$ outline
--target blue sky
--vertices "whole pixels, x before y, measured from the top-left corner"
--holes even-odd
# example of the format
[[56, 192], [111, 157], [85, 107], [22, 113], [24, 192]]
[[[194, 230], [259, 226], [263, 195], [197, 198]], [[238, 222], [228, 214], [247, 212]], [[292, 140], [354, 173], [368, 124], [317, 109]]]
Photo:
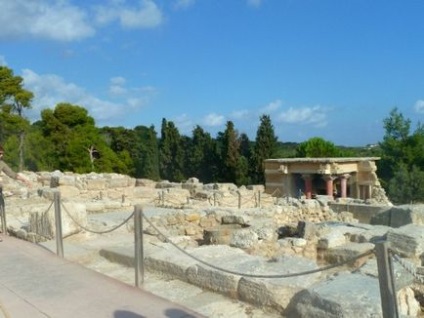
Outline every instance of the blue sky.
[[138, 125], [154, 125], [159, 134], [162, 117], [174, 122], [182, 134], [190, 136], [195, 125], [199, 125], [216, 137], [217, 132], [224, 131], [226, 122], [232, 120], [236, 129], [254, 140], [261, 114], [270, 114], [278, 140], [285, 142], [301, 142], [317, 135], [338, 145], [361, 146], [381, 141], [384, 133], [383, 120], [395, 106], [415, 124], [424, 120], [424, 1], [356, 0], [81, 0], [0, 0], [0, 64], [8, 66], [24, 79], [26, 88], [34, 93], [33, 109], [24, 114], [33, 121], [39, 119], [41, 109], [54, 107], [58, 102], [69, 102], [86, 108], [99, 127], [106, 126], [133, 128]]

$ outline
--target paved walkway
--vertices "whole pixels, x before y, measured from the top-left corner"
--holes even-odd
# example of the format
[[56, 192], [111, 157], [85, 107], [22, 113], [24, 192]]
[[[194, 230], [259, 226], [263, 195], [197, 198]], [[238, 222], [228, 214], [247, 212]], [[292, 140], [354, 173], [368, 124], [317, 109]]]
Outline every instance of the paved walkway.
[[132, 286], [123, 283], [59, 257], [42, 247], [10, 236], [5, 236], [0, 244], [0, 318], [6, 317], [19, 318], [58, 317], [63, 318], [70, 317], [89, 318], [102, 317], [124, 318], [165, 317], [175, 318], [204, 317], [184, 307]]

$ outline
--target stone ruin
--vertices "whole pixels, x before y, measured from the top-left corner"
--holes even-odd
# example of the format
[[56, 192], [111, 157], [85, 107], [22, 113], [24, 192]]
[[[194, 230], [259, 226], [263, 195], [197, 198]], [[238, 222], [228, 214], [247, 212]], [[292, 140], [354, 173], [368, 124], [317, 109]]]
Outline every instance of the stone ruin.
[[[391, 246], [407, 263], [416, 268], [416, 276], [424, 274], [424, 205], [393, 207], [380, 189], [374, 201], [350, 200], [350, 211], [331, 208], [338, 203], [345, 208], [346, 199], [336, 202], [325, 195], [316, 199], [278, 198], [266, 194], [262, 185], [237, 188], [234, 184], [203, 184], [193, 177], [184, 183], [158, 182], [115, 174], [90, 174], [82, 175], [56, 172], [26, 173], [35, 186], [28, 191], [12, 181], [6, 183], [8, 227], [10, 233], [33, 242], [55, 237], [53, 209], [45, 209], [52, 201], [55, 192], [60, 191], [64, 207], [82, 224], [89, 225], [89, 216], [106, 212], [132, 211], [137, 203], [145, 207], [145, 214], [156, 228], [170, 237], [172, 241], [179, 242], [191, 253], [212, 263], [225, 264], [226, 268], [253, 273], [264, 271], [269, 273], [292, 272], [315, 269], [321, 266], [343, 262], [372, 249], [379, 240], [387, 240]], [[148, 268], [160, 271], [189, 283], [221, 293], [291, 317], [334, 317], [381, 316], [381, 308], [375, 258], [369, 255], [363, 257], [336, 270], [299, 278], [267, 280], [223, 274], [193, 262], [188, 263], [177, 256], [170, 256], [168, 243], [162, 241], [163, 251], [145, 259]], [[401, 314], [416, 317], [422, 314], [424, 305], [424, 289], [421, 282], [405, 272], [404, 268], [395, 262], [396, 275], [402, 283], [397, 293]], [[353, 205], [368, 209], [371, 216], [368, 223], [359, 223]], [[70, 218], [64, 216], [64, 237], [81, 231]], [[144, 235], [158, 236], [153, 226], [145, 226]], [[375, 202], [379, 204], [377, 212], [372, 214]], [[364, 296], [364, 285], [368, 287]]]

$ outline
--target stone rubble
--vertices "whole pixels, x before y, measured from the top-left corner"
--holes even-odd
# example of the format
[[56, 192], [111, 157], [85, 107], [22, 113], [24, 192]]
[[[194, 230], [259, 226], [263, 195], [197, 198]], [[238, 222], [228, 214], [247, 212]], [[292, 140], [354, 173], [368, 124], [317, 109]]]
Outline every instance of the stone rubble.
[[[194, 177], [184, 183], [158, 182], [115, 174], [79, 174], [55, 172], [25, 173], [35, 186], [28, 190], [12, 180], [4, 184], [5, 193], [9, 194], [6, 209], [9, 232], [23, 239], [38, 242], [54, 238], [55, 232], [53, 197], [59, 190], [63, 206], [62, 219], [64, 237], [83, 231], [79, 225], [99, 230], [120, 224], [136, 205], [142, 205], [144, 214], [153, 224], [144, 224], [144, 234], [161, 240], [156, 229], [190, 254], [218, 267], [249, 274], [283, 274], [306, 271], [330, 264], [338, 264], [372, 249], [380, 240], [387, 240], [396, 253], [409, 260], [421, 272], [424, 264], [424, 244], [423, 205], [391, 207], [382, 190], [378, 192], [377, 203], [387, 202], [388, 209], [372, 218], [374, 225], [359, 223], [352, 212], [345, 211], [337, 212], [330, 208], [328, 197], [313, 200], [271, 197], [263, 192], [263, 186], [237, 187], [232, 184], [202, 184]], [[171, 277], [257, 306], [290, 317], [368, 317], [381, 316], [380, 296], [377, 277], [365, 274], [359, 270], [376, 260], [374, 256], [368, 256], [333, 270], [299, 277], [272, 279], [248, 277], [223, 272], [205, 265], [171, 249], [170, 243], [160, 242], [145, 259], [145, 267]], [[398, 291], [399, 308], [403, 316], [418, 317], [424, 304], [421, 285], [413, 280]], [[113, 255], [127, 266], [133, 266], [133, 256], [122, 256], [122, 247], [119, 251], [101, 251], [102, 255], [113, 261]], [[131, 222], [119, 230], [131, 233], [134, 229]], [[354, 204], [371, 205], [370, 201], [360, 202]], [[119, 215], [113, 219], [106, 215]], [[397, 226], [393, 228], [393, 219]]]

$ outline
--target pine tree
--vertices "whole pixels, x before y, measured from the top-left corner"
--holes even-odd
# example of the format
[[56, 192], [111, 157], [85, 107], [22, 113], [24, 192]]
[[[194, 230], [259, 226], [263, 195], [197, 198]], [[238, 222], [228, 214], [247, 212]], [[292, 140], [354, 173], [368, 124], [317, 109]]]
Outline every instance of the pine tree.
[[272, 123], [269, 115], [262, 115], [260, 118], [260, 125], [257, 131], [253, 153], [252, 158], [252, 171], [253, 181], [256, 183], [264, 183], [265, 178], [263, 168], [263, 160], [272, 158], [276, 151], [277, 141]]

